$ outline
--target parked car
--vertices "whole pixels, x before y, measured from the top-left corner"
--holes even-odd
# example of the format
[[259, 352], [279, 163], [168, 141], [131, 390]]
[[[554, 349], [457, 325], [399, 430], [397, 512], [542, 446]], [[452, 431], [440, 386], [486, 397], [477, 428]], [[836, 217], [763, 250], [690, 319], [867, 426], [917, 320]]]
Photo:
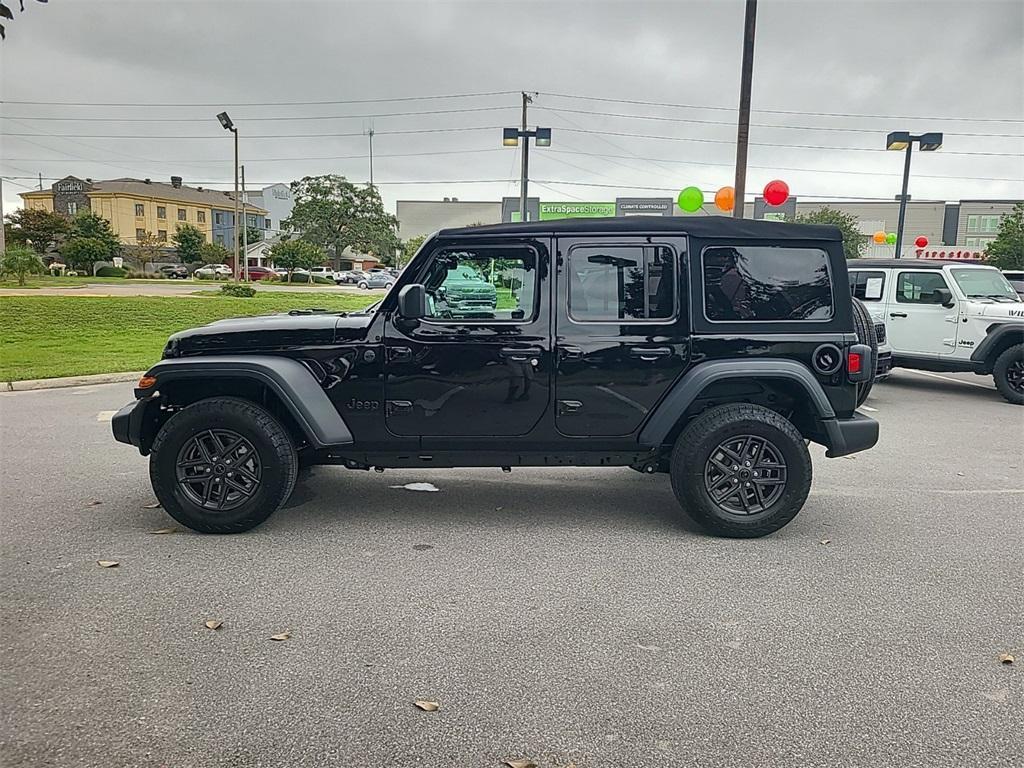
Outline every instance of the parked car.
[[202, 278], [227, 278], [232, 276], [233, 272], [231, 268], [224, 264], [207, 264], [195, 270], [194, 276]]
[[385, 271], [380, 271], [376, 272], [371, 272], [357, 282], [357, 286], [361, 289], [385, 289], [390, 290], [395, 283], [395, 278]]
[[1020, 298], [1021, 297], [1024, 301], [1024, 271], [1016, 270], [1003, 270], [1003, 275], [1014, 289]]
[[358, 284], [359, 282], [367, 277], [367, 273], [363, 272], [360, 270], [347, 270], [343, 271], [340, 271], [335, 274], [335, 282], [340, 285], [343, 284]]
[[185, 279], [189, 277], [189, 269], [184, 265], [163, 265], [157, 270], [167, 278], [172, 279]]
[[436, 304], [436, 311], [444, 316], [453, 317], [491, 316], [496, 308], [497, 295], [495, 286], [488, 281], [470, 265], [460, 264], [450, 269], [444, 283], [431, 298]]
[[269, 268], [261, 266], [250, 266], [248, 269], [248, 276], [251, 281], [272, 280], [277, 279], [277, 275], [275, 271]]
[[335, 281], [337, 275], [331, 267], [318, 266], [311, 269], [311, 274], [316, 277], [320, 277]]
[[925, 259], [858, 259], [847, 264], [852, 294], [870, 307], [876, 307], [884, 314], [887, 339], [892, 348], [892, 366], [940, 372], [972, 372], [982, 375], [991, 375], [1000, 394], [1009, 402], [1024, 405], [1024, 304], [1001, 272], [993, 267], [956, 261]]
[[[426, 241], [398, 283], [377, 305], [359, 312], [302, 311], [216, 322], [171, 335], [160, 361], [139, 381], [134, 400], [112, 418], [113, 437], [149, 456], [150, 480], [163, 509], [183, 525], [207, 533], [235, 533], [257, 526], [289, 500], [300, 468], [325, 463], [355, 469], [544, 466], [627, 466], [646, 474], [666, 473], [682, 510], [716, 535], [762, 537], [787, 525], [806, 503], [812, 483], [812, 460], [805, 441], [823, 444], [832, 458], [870, 449], [878, 439], [878, 423], [856, 411], [857, 390], [874, 375], [869, 325], [856, 321], [850, 291], [832, 282], [845, 274], [841, 233], [833, 227], [714, 217], [625, 217], [530, 222], [442, 230]], [[501, 297], [486, 319], [439, 316], [428, 301], [465, 267], [499, 281]]]

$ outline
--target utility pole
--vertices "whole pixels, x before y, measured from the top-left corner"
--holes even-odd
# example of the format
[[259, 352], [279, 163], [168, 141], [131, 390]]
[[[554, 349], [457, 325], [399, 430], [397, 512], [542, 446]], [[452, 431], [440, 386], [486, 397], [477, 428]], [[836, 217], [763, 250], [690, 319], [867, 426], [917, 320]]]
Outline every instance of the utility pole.
[[373, 174], [373, 141], [374, 131], [372, 127], [367, 132], [369, 143], [369, 185], [371, 189], [374, 187]]
[[247, 227], [246, 204], [247, 200], [245, 186], [245, 170], [244, 165], [241, 165], [241, 169], [242, 219], [242, 233], [243, 243], [242, 248], [243, 268], [243, 281], [249, 281], [248, 270], [247, 241]]
[[41, 172], [39, 172], [38, 179], [38, 190], [42, 190], [43, 189], [42, 178]]
[[[528, 177], [529, 137], [523, 141], [522, 148], [521, 183], [520, 196], [520, 217], [523, 222], [528, 220], [527, 208], [528, 192]], [[528, 104], [532, 103], [532, 98], [527, 92], [522, 92], [522, 112], [521, 129], [524, 134], [527, 130], [527, 118]]]
[[6, 249], [3, 204], [3, 199], [2, 178], [0, 178], [0, 254], [4, 253]]
[[757, 4], [757, 0], [746, 0], [744, 28], [741, 83], [739, 106], [734, 189], [735, 199], [733, 214], [734, 218], [743, 218], [745, 213], [744, 201], [746, 177], [750, 114], [751, 91]]

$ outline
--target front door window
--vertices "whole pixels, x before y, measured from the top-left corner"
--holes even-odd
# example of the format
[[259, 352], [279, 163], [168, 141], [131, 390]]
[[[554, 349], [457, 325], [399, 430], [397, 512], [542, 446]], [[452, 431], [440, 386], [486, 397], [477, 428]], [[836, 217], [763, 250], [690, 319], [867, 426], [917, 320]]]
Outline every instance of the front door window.
[[437, 320], [465, 320], [515, 322], [532, 319], [535, 313], [536, 287], [536, 260], [532, 249], [517, 246], [505, 248], [495, 248], [444, 250], [436, 256], [427, 272], [424, 282], [428, 299], [428, 317]]

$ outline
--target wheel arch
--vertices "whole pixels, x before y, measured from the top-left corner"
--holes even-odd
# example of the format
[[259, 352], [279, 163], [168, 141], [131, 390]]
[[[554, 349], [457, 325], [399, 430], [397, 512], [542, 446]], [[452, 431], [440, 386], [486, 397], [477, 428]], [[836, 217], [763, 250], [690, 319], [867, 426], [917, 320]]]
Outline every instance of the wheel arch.
[[644, 446], [655, 448], [671, 443], [691, 420], [709, 408], [729, 402], [754, 402], [780, 412], [784, 410], [790, 412], [789, 418], [804, 436], [829, 446], [831, 438], [827, 424], [836, 420], [836, 414], [822, 387], [806, 367], [794, 361], [781, 359], [766, 360], [747, 360], [709, 361], [695, 366], [678, 381], [655, 409], [641, 430], [639, 441]]
[[972, 352], [971, 361], [982, 367], [981, 373], [991, 373], [997, 358], [1009, 348], [1018, 344], [1024, 343], [1024, 324], [1016, 323], [996, 323], [988, 327], [985, 337]]
[[[267, 356], [212, 356], [163, 360], [148, 371], [146, 375], [157, 378], [155, 388], [161, 395], [156, 399], [162, 406], [177, 407], [215, 396], [230, 396], [253, 401], [265, 407], [279, 419], [298, 442], [305, 442], [317, 449], [333, 445], [352, 444], [353, 438], [347, 425], [314, 376], [303, 364], [290, 358]], [[144, 439], [140, 449], [149, 446]], [[148, 429], [143, 432], [143, 438], [152, 430]], [[147, 414], [154, 409], [150, 404]]]

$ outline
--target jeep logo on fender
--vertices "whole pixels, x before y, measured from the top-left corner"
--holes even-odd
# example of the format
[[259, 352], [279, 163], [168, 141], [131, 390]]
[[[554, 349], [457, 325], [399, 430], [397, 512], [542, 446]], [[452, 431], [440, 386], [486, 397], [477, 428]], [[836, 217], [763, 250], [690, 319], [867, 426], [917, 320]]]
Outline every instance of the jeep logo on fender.
[[380, 407], [380, 401], [376, 400], [360, 400], [352, 397], [345, 405], [345, 409], [356, 411], [377, 411]]

